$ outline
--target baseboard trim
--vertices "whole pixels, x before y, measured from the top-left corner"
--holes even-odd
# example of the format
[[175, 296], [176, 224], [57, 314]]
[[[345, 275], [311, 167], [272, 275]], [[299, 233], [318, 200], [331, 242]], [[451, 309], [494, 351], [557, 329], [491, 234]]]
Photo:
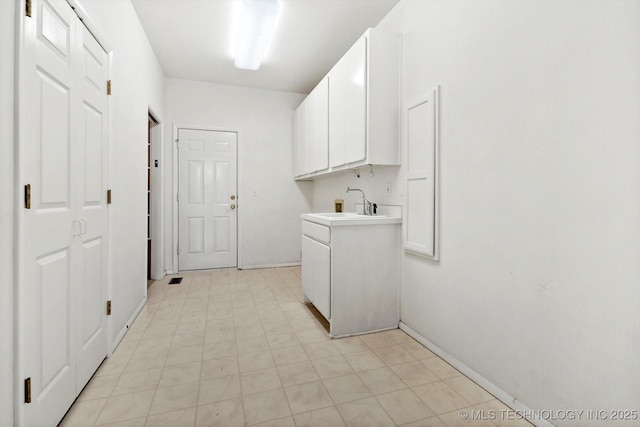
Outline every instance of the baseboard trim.
[[275, 268], [289, 267], [300, 266], [301, 264], [300, 262], [297, 262], [293, 263], [287, 263], [271, 264], [255, 265], [251, 265], [239, 267], [239, 269], [244, 270], [256, 269]]
[[534, 411], [480, 374], [465, 364], [448, 353], [438, 346], [421, 335], [403, 322], [400, 322], [399, 328], [451, 365], [470, 379], [482, 387], [513, 410], [524, 415], [527, 420], [538, 427], [552, 427], [554, 425], [545, 420], [533, 420], [526, 417], [526, 414], [532, 414]]

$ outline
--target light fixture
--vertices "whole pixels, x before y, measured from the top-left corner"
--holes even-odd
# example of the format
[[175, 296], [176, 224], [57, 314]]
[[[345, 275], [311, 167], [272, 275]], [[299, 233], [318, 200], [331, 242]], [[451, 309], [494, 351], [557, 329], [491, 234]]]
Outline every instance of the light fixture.
[[275, 24], [279, 8], [278, 0], [243, 0], [239, 29], [237, 39], [235, 58], [234, 64], [236, 68], [247, 70], [258, 70], [262, 60]]

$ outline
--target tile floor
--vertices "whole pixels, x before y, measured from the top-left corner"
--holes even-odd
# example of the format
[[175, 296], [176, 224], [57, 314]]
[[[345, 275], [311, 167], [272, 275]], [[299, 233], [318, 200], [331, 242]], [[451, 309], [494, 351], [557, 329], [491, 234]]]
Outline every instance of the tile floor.
[[499, 413], [507, 407], [399, 329], [356, 337], [331, 340], [300, 300], [300, 267], [254, 270], [222, 270], [182, 274], [182, 285], [168, 285], [169, 276], [148, 289], [148, 302], [113, 355], [104, 362], [63, 420], [60, 426], [169, 426], [173, 427], [208, 426], [360, 426], [518, 426], [531, 425], [522, 420], [488, 420], [464, 421], [458, 416], [461, 409]]

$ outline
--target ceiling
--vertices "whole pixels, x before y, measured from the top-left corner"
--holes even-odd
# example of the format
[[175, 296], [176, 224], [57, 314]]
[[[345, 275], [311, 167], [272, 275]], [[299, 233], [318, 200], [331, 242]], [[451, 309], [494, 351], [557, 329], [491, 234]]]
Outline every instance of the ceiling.
[[376, 26], [383, 17], [397, 4], [399, 0], [280, 0], [280, 12], [275, 30], [260, 69], [256, 71], [239, 70], [234, 67], [231, 49], [232, 33], [239, 16], [241, 0], [131, 0], [158, 59], [167, 76], [176, 78], [301, 93], [309, 93], [313, 88], [367, 28]]

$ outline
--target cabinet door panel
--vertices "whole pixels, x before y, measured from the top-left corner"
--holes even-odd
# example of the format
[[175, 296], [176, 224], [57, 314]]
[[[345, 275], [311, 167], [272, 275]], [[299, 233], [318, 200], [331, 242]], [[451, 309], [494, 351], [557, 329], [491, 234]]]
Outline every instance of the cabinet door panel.
[[344, 156], [345, 134], [345, 116], [344, 93], [344, 61], [340, 60], [330, 72], [329, 77], [329, 159], [331, 167], [337, 167], [345, 164]]
[[319, 84], [314, 91], [315, 111], [315, 156], [314, 161], [315, 167], [315, 171], [322, 171], [328, 169], [329, 165], [329, 134], [328, 87], [328, 79], [324, 78]]
[[366, 87], [367, 71], [366, 67], [367, 41], [366, 37], [361, 37], [347, 53], [344, 58], [344, 97], [343, 101], [345, 110], [344, 112], [345, 118], [345, 164], [352, 163], [366, 159]]
[[330, 261], [330, 248], [323, 244], [304, 236], [303, 235], [302, 242], [303, 261], [302, 264], [302, 287], [304, 295], [328, 321], [330, 318], [331, 312], [330, 308], [331, 284], [330, 274], [331, 270]]

